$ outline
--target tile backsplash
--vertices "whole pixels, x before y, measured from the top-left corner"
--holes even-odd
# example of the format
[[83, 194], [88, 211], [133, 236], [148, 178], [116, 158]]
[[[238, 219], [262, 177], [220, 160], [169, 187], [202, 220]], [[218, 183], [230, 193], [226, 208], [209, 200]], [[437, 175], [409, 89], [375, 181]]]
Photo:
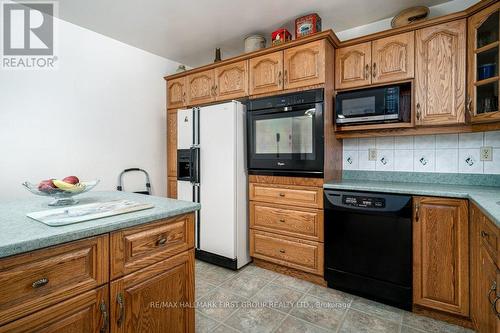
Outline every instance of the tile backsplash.
[[[486, 132], [416, 136], [347, 139], [343, 139], [343, 170], [393, 171], [416, 172], [461, 173], [490, 174], [500, 174], [500, 130], [491, 132]], [[480, 147], [492, 147], [492, 161], [480, 161]], [[376, 160], [369, 160], [369, 153], [372, 148], [376, 150]]]

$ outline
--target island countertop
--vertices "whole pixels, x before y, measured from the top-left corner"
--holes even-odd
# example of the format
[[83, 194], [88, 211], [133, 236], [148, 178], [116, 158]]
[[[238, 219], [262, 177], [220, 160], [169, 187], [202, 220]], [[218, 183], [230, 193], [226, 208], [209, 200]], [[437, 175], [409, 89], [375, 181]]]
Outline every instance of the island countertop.
[[500, 228], [500, 205], [496, 203], [500, 201], [500, 187], [488, 186], [456, 185], [403, 182], [382, 181], [354, 180], [350, 180], [331, 181], [324, 184], [324, 189], [332, 189], [371, 192], [404, 194], [428, 196], [459, 198], [468, 199], [479, 207], [483, 212], [487, 216]]
[[161, 197], [151, 196], [117, 191], [111, 192], [96, 192], [84, 193], [77, 197], [79, 204], [125, 199], [154, 205], [154, 208], [63, 226], [52, 227], [27, 217], [27, 213], [52, 209], [47, 205], [51, 198], [43, 197], [34, 197], [0, 202], [0, 258], [35, 250], [72, 241], [102, 234], [174, 216], [192, 212], [200, 209], [200, 204]]

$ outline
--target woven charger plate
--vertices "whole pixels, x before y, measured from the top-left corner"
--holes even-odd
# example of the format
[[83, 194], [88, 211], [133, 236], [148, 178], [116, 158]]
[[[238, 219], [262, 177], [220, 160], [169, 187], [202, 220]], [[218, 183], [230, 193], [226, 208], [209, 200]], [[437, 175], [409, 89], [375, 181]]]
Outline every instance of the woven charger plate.
[[392, 28], [395, 28], [422, 21], [426, 19], [429, 14], [429, 8], [424, 6], [418, 6], [414, 7], [408, 8], [402, 11], [392, 19], [391, 24]]

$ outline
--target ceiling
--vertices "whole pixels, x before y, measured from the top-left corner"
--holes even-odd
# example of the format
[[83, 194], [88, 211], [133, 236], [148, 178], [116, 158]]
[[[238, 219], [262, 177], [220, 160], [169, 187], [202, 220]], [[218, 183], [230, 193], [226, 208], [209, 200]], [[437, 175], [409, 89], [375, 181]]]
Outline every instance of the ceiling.
[[243, 53], [243, 38], [254, 33], [263, 33], [266, 37], [276, 29], [285, 26], [292, 32], [294, 19], [301, 15], [316, 12], [321, 16], [324, 30], [331, 28], [336, 32], [373, 22], [393, 16], [403, 9], [415, 5], [434, 6], [448, 0], [210, 0], [184, 0], [180, 1], [162, 0], [59, 0], [59, 17], [70, 22], [123, 42], [169, 59], [194, 67], [213, 62], [215, 47], [221, 47], [223, 59]]

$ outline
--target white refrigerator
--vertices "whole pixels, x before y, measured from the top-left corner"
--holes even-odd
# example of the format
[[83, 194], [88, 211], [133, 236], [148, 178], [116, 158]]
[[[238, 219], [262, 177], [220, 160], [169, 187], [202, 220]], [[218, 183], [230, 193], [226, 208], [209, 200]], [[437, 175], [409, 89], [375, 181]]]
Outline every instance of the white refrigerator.
[[189, 176], [185, 177], [178, 177], [177, 192], [179, 200], [201, 202], [201, 210], [197, 213], [196, 224], [196, 257], [201, 260], [232, 269], [238, 269], [250, 262], [248, 232], [247, 195], [247, 177], [245, 163], [245, 124], [246, 118], [244, 105], [236, 101], [198, 108], [178, 110], [177, 117], [177, 144], [179, 160], [189, 161], [184, 164], [184, 169]]

